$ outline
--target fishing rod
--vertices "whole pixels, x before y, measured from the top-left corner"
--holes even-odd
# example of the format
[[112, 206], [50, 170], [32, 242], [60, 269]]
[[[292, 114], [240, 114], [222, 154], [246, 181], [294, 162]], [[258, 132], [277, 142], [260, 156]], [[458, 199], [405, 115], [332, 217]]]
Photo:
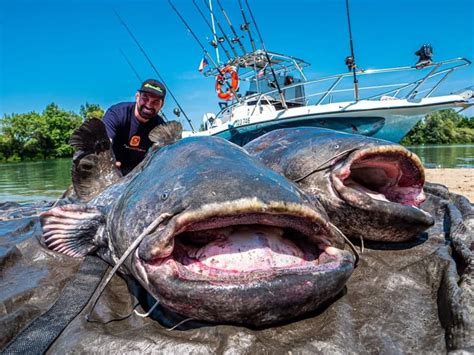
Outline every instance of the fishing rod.
[[249, 40], [250, 40], [253, 52], [257, 51], [256, 50], [256, 46], [254, 41], [249, 27], [250, 23], [251, 22], [248, 22], [246, 17], [245, 12], [243, 8], [241, 0], [238, 0], [242, 16], [244, 22], [240, 27], [241, 30], [243, 31], [247, 31], [249, 36]]
[[[205, 56], [210, 60], [211, 64], [215, 67], [222, 78], [225, 78], [225, 75], [223, 71], [222, 71], [209, 53], [196, 35], [174, 5], [171, 0], [168, 0], [168, 2], [174, 11], [176, 13], [187, 29], [191, 34], [201, 48]], [[225, 82], [229, 89], [237, 100], [239, 100], [239, 99], [236, 92], [229, 82], [226, 79]]]
[[209, 4], [207, 4], [206, 0], [204, 0], [204, 3], [211, 15], [215, 20], [218, 27], [220, 31], [229, 45], [235, 57], [239, 57], [239, 56], [235, 48], [232, 43], [233, 43], [227, 36], [218, 19], [214, 14], [213, 10], [212, 9]]
[[[214, 29], [207, 19], [198, 5], [195, 0], [192, 0], [194, 5], [209, 28], [214, 35], [214, 40], [210, 42], [212, 46], [217, 49], [217, 48], [219, 44], [224, 51], [226, 55], [228, 60], [232, 60], [230, 54], [226, 48], [224, 47], [223, 43], [225, 40], [225, 38], [221, 36], [219, 38], [216, 34]], [[218, 57], [217, 60], [219, 61]]]
[[226, 20], [234, 36], [234, 37], [232, 40], [233, 43], [238, 43], [244, 55], [247, 53], [243, 45], [241, 40], [230, 20], [230, 19], [227, 14], [220, 1], [221, 0], [217, 0], [218, 5]]
[[265, 47], [263, 39], [259, 30], [251, 9], [249, 5], [248, 0], [245, 0], [249, 13], [254, 24], [261, 44], [264, 52], [274, 80], [276, 86], [282, 103], [282, 106], [286, 109], [288, 108], [284, 95], [278, 82], [278, 80], [275, 72], [272, 66], [270, 58], [268, 52]]
[[[211, 20], [212, 26], [214, 37], [217, 37], [215, 27], [215, 20], [214, 16], [211, 16]], [[220, 64], [220, 58], [218, 48], [216, 48], [215, 51], [216, 51], [216, 55], [217, 63]], [[210, 7], [212, 8], [212, 0], [208, 0], [209, 2]]]
[[346, 9], [348, 22], [348, 26], [350, 42], [351, 56], [346, 58], [345, 63], [348, 67], [350, 72], [352, 69], [354, 81], [353, 79], [354, 86], [355, 100], [358, 101], [359, 99], [358, 80], [356, 74], [357, 67], [355, 62], [355, 58], [354, 51], [352, 35], [350, 18], [349, 9], [349, 0], [346, 0]]
[[132, 70], [139, 81], [141, 84], [143, 81], [133, 65], [125, 54], [121, 48], [119, 50], [121, 54], [128, 64], [129, 66]]
[[180, 111], [183, 114], [191, 128], [192, 132], [194, 133], [196, 132], [193, 126], [191, 121], [186, 114], [182, 108], [178, 101], [169, 88], [151, 60], [141, 45], [128, 26], [120, 16], [116, 10], [113, 10], [120, 22], [127, 31], [133, 40], [147, 60], [151, 66], [157, 76], [163, 84], [171, 97], [174, 100]]

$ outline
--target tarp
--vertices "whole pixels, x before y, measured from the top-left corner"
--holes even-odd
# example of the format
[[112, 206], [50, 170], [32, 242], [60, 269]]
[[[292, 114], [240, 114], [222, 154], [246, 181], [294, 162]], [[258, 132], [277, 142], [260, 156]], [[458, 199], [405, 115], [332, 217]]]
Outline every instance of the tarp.
[[[428, 184], [428, 198], [422, 207], [435, 216], [436, 224], [412, 242], [399, 244], [366, 243], [360, 262], [342, 293], [318, 311], [299, 320], [260, 329], [229, 325], [218, 325], [192, 321], [186, 322], [173, 330], [168, 330], [184, 319], [157, 306], [151, 317], [141, 318], [131, 312], [138, 303], [137, 310], [143, 313], [153, 305], [153, 301], [135, 281], [114, 276], [91, 316], [96, 322], [86, 321], [86, 315], [90, 310], [90, 304], [70, 323], [48, 349], [48, 353], [81, 352], [121, 352], [200, 353], [339, 353], [358, 352], [369, 353], [444, 352], [462, 349], [474, 352], [474, 300], [472, 243], [474, 226], [474, 209], [466, 198], [453, 194], [441, 185]], [[66, 284], [72, 279], [81, 265], [82, 259], [71, 258], [43, 248], [40, 243], [41, 230], [37, 215], [40, 211], [49, 208], [48, 204], [28, 206], [5, 203], [0, 205], [0, 327], [1, 331], [0, 350], [35, 318], [47, 311], [57, 300]]]

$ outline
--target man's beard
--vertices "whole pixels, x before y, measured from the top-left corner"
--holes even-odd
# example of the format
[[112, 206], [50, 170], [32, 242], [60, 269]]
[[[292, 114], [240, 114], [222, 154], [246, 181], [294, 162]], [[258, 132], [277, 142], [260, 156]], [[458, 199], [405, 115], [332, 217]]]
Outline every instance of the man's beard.
[[144, 105], [139, 105], [138, 107], [138, 111], [141, 117], [145, 119], [150, 119], [157, 115], [157, 111], [155, 109], [147, 107]]

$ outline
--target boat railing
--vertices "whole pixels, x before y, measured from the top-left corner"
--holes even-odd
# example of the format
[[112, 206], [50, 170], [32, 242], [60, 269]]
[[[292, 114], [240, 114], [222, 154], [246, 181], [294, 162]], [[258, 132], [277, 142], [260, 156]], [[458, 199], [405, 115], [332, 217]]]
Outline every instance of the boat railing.
[[[454, 71], [471, 64], [470, 61], [464, 58], [453, 59], [431, 64], [420, 68], [415, 66], [390, 68], [384, 69], [360, 70], [356, 73], [359, 78], [362, 77], [372, 75], [405, 72], [420, 72], [421, 70], [430, 69], [428, 73], [420, 78], [407, 82], [403, 82], [392, 84], [388, 84], [364, 86], [359, 86], [359, 91], [376, 90], [390, 88], [390, 90], [379, 92], [373, 95], [365, 97], [362, 96], [361, 99], [371, 100], [390, 95], [395, 98], [402, 99], [413, 99], [422, 92], [428, 92], [420, 98], [425, 98], [431, 96], [440, 85]], [[327, 97], [335, 93], [355, 91], [352, 87], [344, 89], [337, 89], [344, 78], [353, 78], [353, 73], [344, 73], [304, 82], [286, 87], [288, 89], [294, 86], [301, 85], [307, 87], [313, 84], [321, 83], [326, 81], [332, 82], [327, 90], [305, 95], [307, 100], [309, 97], [322, 96], [315, 104], [317, 105], [322, 104]], [[430, 85], [429, 90], [424, 90], [420, 91], [421, 87], [430, 80], [440, 78]], [[403, 96], [399, 97], [399, 94], [404, 91], [409, 91]], [[269, 95], [275, 94], [276, 90], [265, 94]]]
[[[456, 58], [420, 66], [409, 66], [379, 69], [358, 70], [356, 73], [359, 79], [359, 100], [405, 99], [409, 100], [420, 99], [430, 97], [453, 72], [472, 63], [467, 58]], [[292, 97], [286, 100], [289, 108], [298, 105], [319, 105], [333, 102], [335, 95], [347, 101], [355, 101], [354, 96], [349, 95], [355, 91], [351, 80], [353, 76], [352, 72], [329, 76], [307, 81], [303, 81], [282, 87], [283, 92], [302, 86], [305, 90], [301, 90], [304, 96], [298, 97]], [[251, 102], [255, 106], [269, 103], [269, 98], [273, 98], [273, 102], [278, 109], [282, 106], [277, 89], [268, 91], [256, 93], [244, 97], [239, 101], [221, 111], [218, 116], [225, 110], [232, 110], [233, 106]], [[382, 74], [386, 75], [395, 74], [400, 82], [387, 82], [381, 85], [379, 79]], [[377, 82], [371, 83], [369, 78], [375, 78]], [[256, 112], [252, 109], [251, 116]], [[406, 77], [400, 73], [406, 73]]]

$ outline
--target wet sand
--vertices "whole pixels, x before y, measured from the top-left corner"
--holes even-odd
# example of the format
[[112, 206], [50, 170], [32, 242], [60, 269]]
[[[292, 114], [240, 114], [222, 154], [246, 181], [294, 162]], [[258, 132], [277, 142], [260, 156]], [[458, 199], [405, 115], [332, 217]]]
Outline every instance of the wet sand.
[[459, 194], [463, 195], [469, 199], [471, 203], [474, 203], [474, 169], [447, 169], [425, 169], [426, 181], [443, 184], [448, 187], [450, 191]]

